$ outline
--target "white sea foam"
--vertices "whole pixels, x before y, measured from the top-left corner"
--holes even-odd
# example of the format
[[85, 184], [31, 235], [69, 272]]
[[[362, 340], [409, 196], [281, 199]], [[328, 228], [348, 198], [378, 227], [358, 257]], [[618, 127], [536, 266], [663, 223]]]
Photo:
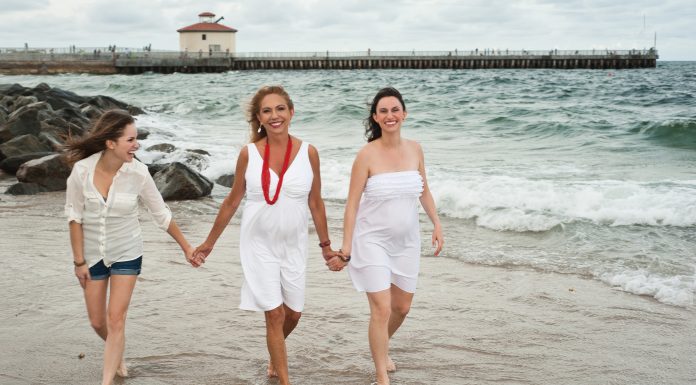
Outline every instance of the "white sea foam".
[[441, 212], [453, 217], [474, 219], [478, 225], [496, 230], [525, 231], [545, 231], [559, 225], [576, 221], [588, 221], [612, 226], [635, 225], [688, 227], [696, 225], [696, 190], [692, 181], [682, 182], [669, 181], [646, 183], [630, 181], [601, 180], [595, 181], [538, 180], [504, 176], [480, 176], [469, 179], [435, 172], [430, 179], [430, 185]]
[[678, 306], [689, 306], [694, 304], [694, 298], [696, 291], [695, 276], [686, 276], [680, 275], [667, 277], [641, 270], [629, 270], [625, 271], [612, 273], [604, 273], [599, 276], [600, 279], [608, 284], [634, 294], [651, 296], [661, 302]]

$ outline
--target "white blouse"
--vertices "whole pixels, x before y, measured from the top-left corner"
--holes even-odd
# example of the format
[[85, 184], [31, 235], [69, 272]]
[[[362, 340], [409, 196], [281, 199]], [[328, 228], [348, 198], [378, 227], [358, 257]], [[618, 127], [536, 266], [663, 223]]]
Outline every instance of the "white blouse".
[[93, 182], [96, 165], [103, 153], [99, 152], [75, 163], [67, 182], [65, 212], [69, 223], [73, 221], [82, 224], [84, 244], [84, 257], [90, 267], [102, 260], [107, 267], [116, 262], [122, 262], [136, 259], [143, 254], [143, 249], [140, 225], [138, 219], [138, 196], [148, 209], [156, 225], [166, 231], [172, 218], [171, 212], [159, 193], [146, 165], [136, 160], [124, 163], [115, 175], [106, 200], [102, 197]]

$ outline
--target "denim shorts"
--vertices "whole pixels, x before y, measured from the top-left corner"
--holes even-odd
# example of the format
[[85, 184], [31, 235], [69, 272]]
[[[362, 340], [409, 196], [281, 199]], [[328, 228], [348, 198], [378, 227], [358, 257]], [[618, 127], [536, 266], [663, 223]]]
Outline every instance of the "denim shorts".
[[141, 271], [142, 261], [142, 255], [136, 259], [128, 261], [113, 263], [110, 267], [106, 267], [102, 259], [96, 264], [89, 268], [90, 274], [92, 280], [102, 280], [106, 279], [111, 275], [139, 275]]

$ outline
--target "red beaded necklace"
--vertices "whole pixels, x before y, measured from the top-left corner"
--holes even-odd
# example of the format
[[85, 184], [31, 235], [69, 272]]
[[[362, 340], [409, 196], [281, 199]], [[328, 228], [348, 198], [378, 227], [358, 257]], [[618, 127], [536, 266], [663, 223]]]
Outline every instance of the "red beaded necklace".
[[268, 138], [266, 138], [266, 146], [264, 151], [263, 164], [261, 179], [262, 188], [265, 200], [270, 205], [275, 204], [279, 196], [283, 180], [284, 175], [289, 165], [290, 156], [292, 151], [292, 139], [288, 134], [288, 142], [283, 166], [279, 176], [279, 180], [277, 186], [273, 199], [271, 200], [269, 196], [270, 182], [270, 168], [269, 164], [270, 152], [270, 147], [268, 142]]

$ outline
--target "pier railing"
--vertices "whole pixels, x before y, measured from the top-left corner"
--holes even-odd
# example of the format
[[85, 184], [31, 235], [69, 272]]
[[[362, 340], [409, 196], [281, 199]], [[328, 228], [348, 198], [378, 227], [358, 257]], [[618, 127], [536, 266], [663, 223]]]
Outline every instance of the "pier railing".
[[517, 68], [591, 69], [610, 69], [655, 68], [658, 54], [656, 49], [630, 50], [511, 50], [485, 49], [441, 51], [325, 51], [303, 52], [271, 52], [157, 51], [109, 47], [68, 48], [64, 49], [47, 48], [27, 49], [0, 48], [0, 74], [63, 73], [98, 73], [102, 74], [119, 73], [133, 74], [147, 72], [175, 73], [222, 72], [238, 70], [376, 69], [494, 69]]
[[272, 59], [371, 58], [440, 58], [456, 57], [461, 58], [506, 57], [514, 58], [533, 57], [565, 58], [580, 57], [636, 57], [657, 58], [657, 50], [653, 49], [611, 50], [606, 49], [580, 50], [510, 50], [490, 49], [480, 50], [424, 51], [374, 51], [370, 50], [360, 51], [325, 51], [291, 52], [243, 52], [203, 51], [194, 52], [184, 51], [151, 51], [140, 49], [100, 47], [83, 47], [79, 48], [35, 48], [31, 49], [17, 48], [0, 48], [0, 60], [11, 60], [44, 61], [48, 60], [67, 61], [83, 61], [87, 60], [100, 61], [119, 59], [185, 59], [220, 58], [272, 60]]

